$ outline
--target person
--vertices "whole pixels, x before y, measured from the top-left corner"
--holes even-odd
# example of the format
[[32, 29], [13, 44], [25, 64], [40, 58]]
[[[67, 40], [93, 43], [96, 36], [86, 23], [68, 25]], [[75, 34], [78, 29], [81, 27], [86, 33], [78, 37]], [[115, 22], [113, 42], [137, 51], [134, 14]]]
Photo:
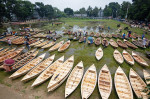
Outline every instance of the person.
[[128, 37], [131, 37], [131, 31], [129, 29], [128, 33]]
[[75, 32], [75, 37], [77, 37], [77, 32]]
[[79, 32], [79, 36], [81, 36], [81, 32]]
[[15, 32], [15, 36], [17, 36], [17, 32]]
[[126, 35], [126, 34], [124, 33], [122, 37], [124, 40]]
[[55, 42], [56, 41], [56, 37], [53, 37], [53, 41]]
[[9, 38], [8, 41], [9, 46], [11, 46], [11, 40]]
[[30, 49], [29, 42], [26, 40], [25, 42], [26, 46], [28, 49], [29, 51]]
[[49, 29], [49, 34], [51, 34], [50, 30]]
[[5, 38], [7, 34], [5, 31], [4, 34]]
[[84, 29], [83, 35], [86, 36], [86, 33]]
[[143, 47], [146, 48], [146, 40], [147, 39], [143, 38]]
[[145, 34], [143, 32], [142, 37], [142, 41], [144, 37], [145, 39]]
[[104, 48], [106, 48], [106, 40], [104, 40]]
[[8, 66], [4, 64], [3, 67], [6, 71], [6, 72], [10, 72], [12, 70], [12, 66]]
[[86, 32], [85, 36], [89, 35], [88, 34], [88, 32]]
[[110, 28], [108, 25], [108, 33], [110, 29]]
[[56, 35], [57, 35], [56, 31], [55, 34]]
[[28, 36], [25, 36], [25, 38], [28, 42], [29, 40]]
[[[87, 44], [86, 43], [86, 36], [84, 36], [84, 44]], [[84, 45], [84, 46], [85, 46], [86, 45]]]

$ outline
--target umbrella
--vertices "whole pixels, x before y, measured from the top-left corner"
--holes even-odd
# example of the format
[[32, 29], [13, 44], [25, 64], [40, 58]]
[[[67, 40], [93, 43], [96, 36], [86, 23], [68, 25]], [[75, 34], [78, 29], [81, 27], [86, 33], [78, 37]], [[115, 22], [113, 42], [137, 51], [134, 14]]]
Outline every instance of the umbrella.
[[12, 59], [6, 59], [4, 62], [4, 64], [10, 66], [14, 64], [16, 62]]

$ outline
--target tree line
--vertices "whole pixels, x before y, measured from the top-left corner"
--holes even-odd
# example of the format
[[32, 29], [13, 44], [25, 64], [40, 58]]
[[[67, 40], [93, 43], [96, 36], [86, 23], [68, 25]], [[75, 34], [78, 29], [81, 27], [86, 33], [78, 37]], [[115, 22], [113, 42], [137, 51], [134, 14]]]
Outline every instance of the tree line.
[[[34, 19], [33, 15], [34, 11], [37, 11], [40, 17], [49, 19], [62, 17], [71, 16], [74, 14], [87, 14], [88, 17], [98, 17], [98, 14], [101, 9], [102, 11], [101, 7], [95, 7], [93, 8], [90, 6], [86, 9], [83, 7], [76, 11], [72, 11], [74, 10], [70, 8], [65, 8], [64, 11], [61, 11], [57, 8], [50, 5], [49, 4], [45, 5], [41, 2], [35, 2], [35, 4], [31, 3], [30, 1], [18, 0], [0, 0], [0, 22], [2, 22], [4, 18], [7, 18], [10, 22], [12, 19], [13, 15], [15, 15], [19, 21], [22, 21], [28, 19]], [[121, 4], [120, 4], [117, 2], [111, 2], [107, 5], [105, 7], [103, 10], [104, 17], [109, 17], [118, 18], [116, 17], [131, 19], [131, 20], [135, 20], [150, 21], [150, 0], [132, 0], [132, 3], [125, 1]]]

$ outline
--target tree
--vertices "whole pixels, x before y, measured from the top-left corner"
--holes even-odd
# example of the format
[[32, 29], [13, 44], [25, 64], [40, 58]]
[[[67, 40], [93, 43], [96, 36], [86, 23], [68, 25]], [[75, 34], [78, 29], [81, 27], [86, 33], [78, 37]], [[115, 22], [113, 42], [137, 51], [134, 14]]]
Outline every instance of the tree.
[[80, 14], [85, 14], [86, 13], [86, 9], [84, 7], [79, 9]]
[[59, 8], [53, 7], [54, 11], [54, 17], [57, 18], [62, 17], [66, 17], [66, 14], [58, 9]]
[[121, 18], [125, 18], [128, 12], [126, 11], [130, 8], [131, 4], [131, 3], [126, 1], [122, 1], [124, 2], [121, 4], [120, 14]]
[[104, 12], [104, 16], [106, 16], [107, 17], [112, 15], [112, 9], [106, 5], [103, 12]]
[[69, 8], [65, 8], [64, 10], [64, 14], [65, 12], [68, 16], [73, 15], [73, 9]]
[[52, 6], [50, 5], [45, 5], [45, 15], [49, 20], [53, 18], [54, 16], [54, 10]]
[[92, 16], [97, 17], [98, 17], [98, 15], [99, 9], [96, 7], [95, 7], [92, 12]]
[[0, 26], [3, 20], [4, 15], [5, 16], [6, 11], [4, 2], [1, 0], [0, 3], [0, 7], [1, 5], [0, 10]]
[[87, 16], [90, 17], [92, 16], [92, 7], [90, 5], [87, 10]]
[[39, 15], [39, 16], [43, 18], [45, 15], [45, 7], [43, 3], [41, 2], [35, 2], [35, 8]]

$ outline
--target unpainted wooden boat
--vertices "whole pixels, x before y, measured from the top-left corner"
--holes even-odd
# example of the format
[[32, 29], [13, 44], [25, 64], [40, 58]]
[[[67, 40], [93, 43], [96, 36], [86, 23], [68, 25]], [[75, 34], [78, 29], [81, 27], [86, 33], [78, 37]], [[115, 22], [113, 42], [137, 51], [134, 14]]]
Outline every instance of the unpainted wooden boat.
[[121, 41], [122, 40], [117, 39], [117, 44], [121, 47], [125, 49], [129, 48], [128, 47], [126, 44]]
[[10, 53], [16, 50], [16, 48], [15, 48], [8, 50], [0, 54], [0, 58], [1, 57]]
[[102, 98], [103, 99], [108, 99], [111, 93], [112, 89], [112, 81], [111, 74], [106, 64], [102, 67], [102, 68], [99, 73], [98, 80], [98, 87], [100, 94]]
[[91, 32], [90, 35], [91, 36], [93, 37], [94, 36], [94, 32]]
[[102, 41], [102, 45], [105, 46], [103, 45], [108, 46], [109, 44], [109, 43], [107, 39], [105, 37]]
[[115, 34], [112, 34], [113, 39], [114, 38], [115, 38], [119, 37]]
[[147, 62], [141, 57], [133, 51], [132, 52], [132, 56], [135, 60], [137, 62], [141, 65], [144, 66], [149, 66]]
[[74, 62], [74, 55], [72, 56], [65, 61], [62, 65], [63, 66], [58, 67], [58, 70], [57, 68], [56, 73], [55, 71], [49, 83], [47, 89], [48, 87], [48, 92], [51, 91], [55, 90], [57, 87], [58, 87], [66, 80], [70, 73], [72, 69]]
[[95, 51], [95, 56], [97, 60], [100, 60], [103, 56], [103, 50], [100, 48], [102, 47], [98, 48], [96, 52]]
[[97, 37], [100, 37], [100, 33], [96, 33], [95, 36], [95, 37], [99, 38]]
[[97, 46], [101, 44], [101, 39], [99, 38], [98, 37], [95, 41], [95, 45], [97, 45]]
[[120, 64], [122, 64], [124, 61], [123, 57], [120, 52], [116, 49], [113, 54], [114, 57], [116, 61]]
[[49, 43], [49, 41], [45, 41], [39, 44], [34, 46], [35, 47], [41, 47]]
[[7, 48], [3, 49], [1, 52], [0, 50], [0, 55], [2, 55], [2, 54], [7, 52], [9, 49], [10, 48]]
[[131, 85], [138, 99], [139, 98], [148, 99], [147, 95], [148, 94], [143, 92], [146, 88], [146, 84], [145, 83], [139, 75], [131, 68], [130, 70], [129, 77]]
[[129, 47], [135, 49], [139, 48], [133, 44], [125, 39], [124, 38], [124, 43]]
[[95, 65], [93, 63], [93, 65], [89, 67], [87, 71], [85, 73], [82, 80], [81, 87], [81, 93], [82, 99], [86, 99], [89, 98], [89, 97], [93, 92], [96, 86], [97, 80], [97, 74]]
[[34, 87], [38, 85], [39, 85], [47, 80], [52, 76], [53, 76], [54, 72], [56, 71], [58, 67], [62, 66], [64, 60], [64, 56], [63, 56], [58, 59], [44, 70], [37, 78], [32, 85], [32, 87]]
[[55, 54], [51, 56], [46, 59], [40, 63], [30, 71], [25, 75], [21, 81], [25, 82], [32, 79], [36, 77], [46, 68], [53, 62], [55, 55]]
[[150, 83], [150, 73], [149, 73], [145, 70], [143, 69], [144, 78], [148, 86]]
[[68, 48], [69, 48], [71, 42], [70, 41], [69, 39], [68, 41], [63, 44], [58, 50], [58, 52], [62, 52]]
[[32, 44], [30, 44], [31, 47], [39, 44], [43, 42], [45, 40], [43, 39], [40, 40]]
[[118, 44], [112, 39], [111, 38], [109, 42], [112, 47], [117, 48], [118, 46]]
[[82, 37], [79, 39], [79, 43], [85, 42], [84, 41], [84, 37]]
[[16, 39], [12, 40], [12, 44], [14, 44], [18, 45], [23, 44], [25, 40], [24, 37], [19, 37]]
[[105, 37], [112, 38], [112, 34], [107, 34], [107, 36]]
[[7, 59], [10, 59], [15, 57], [21, 53], [24, 49], [24, 47], [20, 48], [8, 54], [1, 57], [0, 58], [0, 63]]
[[[31, 54], [17, 62], [12, 66], [12, 70], [17, 70], [18, 69], [29, 62], [36, 57], [39, 51], [35, 51], [34, 53], [31, 52]], [[32, 51], [34, 50], [30, 50]], [[15, 61], [16, 61], [16, 60], [15, 59]]]
[[73, 92], [78, 86], [82, 79], [83, 74], [84, 70], [83, 63], [82, 61], [78, 63], [74, 68], [70, 74], [66, 83], [65, 90], [65, 98], [68, 97], [72, 92], [73, 94]]
[[28, 72], [33, 68], [39, 64], [44, 58], [46, 54], [47, 53], [45, 53], [41, 55], [31, 61], [30, 62], [26, 64], [14, 73], [8, 78], [14, 79], [26, 74]]
[[137, 46], [141, 48], [144, 48], [142, 44], [142, 43], [139, 42], [133, 39], [132, 38], [132, 43]]
[[123, 50], [122, 54], [126, 62], [130, 64], [130, 65], [134, 65], [134, 60], [132, 56], [125, 50]]
[[121, 39], [122, 39], [122, 35], [119, 33], [117, 33], [117, 37]]
[[116, 71], [115, 75], [114, 80], [116, 91], [118, 95], [119, 99], [133, 99], [133, 94], [131, 86], [127, 77], [123, 70], [122, 70], [120, 66], [119, 66], [117, 70]]
[[101, 37], [104, 38], [108, 37], [105, 35], [107, 34], [102, 33], [101, 32]]
[[57, 50], [59, 48], [63, 45], [64, 41], [61, 41], [57, 43], [49, 49], [50, 52], [53, 51]]
[[54, 45], [56, 43], [53, 41], [47, 44], [40, 48], [45, 48], [43, 49], [48, 48]]

